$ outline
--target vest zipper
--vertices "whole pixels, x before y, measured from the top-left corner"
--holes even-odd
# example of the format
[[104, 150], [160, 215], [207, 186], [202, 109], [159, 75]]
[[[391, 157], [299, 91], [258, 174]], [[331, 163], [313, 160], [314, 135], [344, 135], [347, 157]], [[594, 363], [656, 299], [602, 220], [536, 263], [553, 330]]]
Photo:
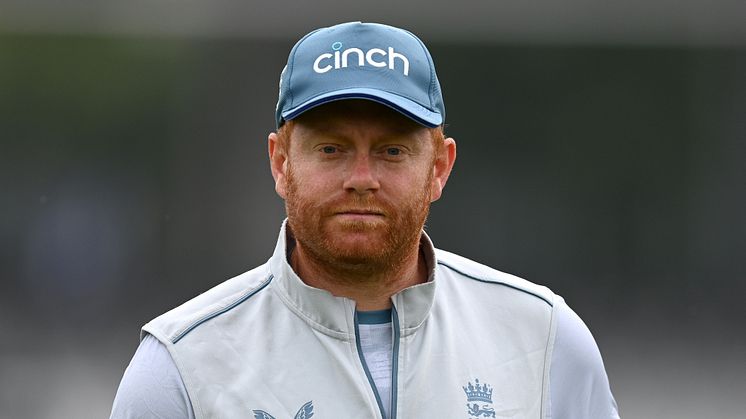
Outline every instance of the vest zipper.
[[398, 359], [400, 331], [398, 317], [396, 309], [392, 307], [392, 337], [393, 341], [392, 356], [392, 365], [391, 378], [392, 382], [391, 391], [391, 404], [390, 408], [391, 416], [387, 417], [377, 388], [364, 358], [359, 335], [359, 327], [358, 314], [355, 310], [354, 321], [355, 337], [357, 352], [365, 373], [366, 377], [373, 392], [382, 418], [387, 419], [396, 419], [397, 392], [398, 374]]
[[398, 314], [396, 308], [392, 305], [392, 332], [393, 345], [392, 350], [391, 393], [391, 408], [390, 406], [391, 419], [396, 419], [397, 415], [397, 406], [398, 402], [397, 398], [398, 388], [398, 361], [400, 338], [400, 328]]

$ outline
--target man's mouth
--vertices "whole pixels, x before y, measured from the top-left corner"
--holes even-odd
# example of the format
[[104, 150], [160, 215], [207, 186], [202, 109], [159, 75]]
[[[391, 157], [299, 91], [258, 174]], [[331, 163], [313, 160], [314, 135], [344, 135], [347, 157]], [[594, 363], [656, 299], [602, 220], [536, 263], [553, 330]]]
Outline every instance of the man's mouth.
[[382, 211], [373, 209], [342, 209], [344, 210], [335, 211], [335, 215], [363, 216], [384, 216], [384, 213]]

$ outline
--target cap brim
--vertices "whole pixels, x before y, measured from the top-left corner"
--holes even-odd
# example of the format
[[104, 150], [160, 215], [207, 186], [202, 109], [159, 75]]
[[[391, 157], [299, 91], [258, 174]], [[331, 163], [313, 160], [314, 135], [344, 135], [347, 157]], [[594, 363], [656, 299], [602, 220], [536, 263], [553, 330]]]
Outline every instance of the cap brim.
[[293, 119], [305, 112], [311, 109], [329, 102], [348, 99], [361, 99], [374, 101], [387, 106], [399, 112], [420, 124], [433, 128], [441, 125], [443, 121], [442, 115], [428, 109], [409, 99], [384, 91], [368, 88], [351, 88], [330, 92], [320, 95], [308, 100], [297, 106], [282, 112], [282, 117], [285, 121]]

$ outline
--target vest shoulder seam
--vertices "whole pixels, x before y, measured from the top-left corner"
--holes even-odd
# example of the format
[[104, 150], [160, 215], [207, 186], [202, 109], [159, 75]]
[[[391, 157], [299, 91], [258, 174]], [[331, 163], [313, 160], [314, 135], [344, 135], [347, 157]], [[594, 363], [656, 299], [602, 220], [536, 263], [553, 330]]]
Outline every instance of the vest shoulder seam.
[[553, 302], [547, 298], [538, 293], [533, 292], [529, 290], [495, 279], [475, 276], [475, 274], [467, 273], [441, 260], [438, 260], [437, 264], [446, 267], [455, 272], [459, 273], [459, 274], [475, 281], [497, 285], [501, 285], [524, 293], [535, 297], [545, 302], [551, 307], [553, 307]]
[[224, 307], [215, 310], [204, 315], [190, 324], [175, 336], [170, 339], [172, 344], [175, 344], [189, 333], [202, 324], [212, 319], [229, 311], [238, 306], [252, 297], [265, 288], [271, 282], [274, 277], [271, 273], [265, 281], [255, 288], [248, 290], [233, 302]]

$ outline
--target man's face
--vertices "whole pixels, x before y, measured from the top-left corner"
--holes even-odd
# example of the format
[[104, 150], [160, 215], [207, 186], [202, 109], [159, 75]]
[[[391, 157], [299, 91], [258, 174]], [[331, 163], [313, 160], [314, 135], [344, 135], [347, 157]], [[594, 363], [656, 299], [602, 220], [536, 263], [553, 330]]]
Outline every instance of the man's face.
[[397, 265], [397, 260], [418, 245], [420, 233], [428, 213], [430, 202], [439, 196], [440, 189], [433, 185], [435, 150], [430, 131], [387, 107], [367, 101], [347, 100], [328, 104], [307, 112], [296, 120], [293, 127], [283, 177], [278, 180], [278, 192], [285, 198], [289, 225], [299, 245], [317, 261], [341, 268], [387, 269]]

